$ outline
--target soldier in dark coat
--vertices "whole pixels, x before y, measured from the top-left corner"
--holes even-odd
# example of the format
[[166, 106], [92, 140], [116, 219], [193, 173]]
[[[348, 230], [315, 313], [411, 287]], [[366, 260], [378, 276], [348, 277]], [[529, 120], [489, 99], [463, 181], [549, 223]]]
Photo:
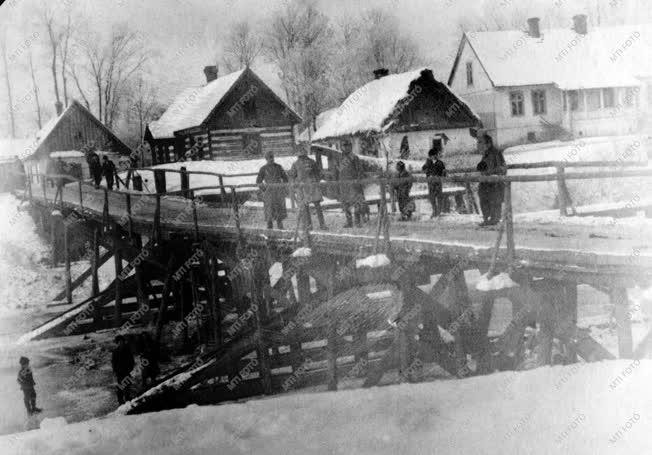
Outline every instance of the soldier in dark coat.
[[89, 167], [89, 171], [91, 178], [92, 178], [96, 188], [98, 188], [101, 182], [102, 176], [102, 166], [100, 162], [99, 156], [94, 151], [90, 151], [87, 155], [87, 162]]
[[298, 147], [298, 158], [289, 171], [288, 175], [293, 182], [297, 184], [295, 188], [295, 194], [298, 206], [302, 212], [304, 221], [309, 229], [312, 229], [312, 222], [310, 212], [310, 202], [314, 204], [320, 228], [325, 231], [326, 227], [323, 212], [320, 204], [323, 199], [319, 184], [321, 177], [321, 171], [315, 161], [308, 157], [309, 144]]
[[14, 189], [25, 189], [25, 169], [23, 164], [17, 155], [14, 160]]
[[56, 183], [56, 191], [54, 199], [55, 203], [59, 197], [62, 199], [62, 191], [64, 183], [64, 179], [62, 176], [65, 172], [66, 168], [65, 164], [61, 157], [58, 157], [56, 161], [54, 161], [53, 168], [53, 173], [57, 176], [53, 178]]
[[[425, 173], [427, 177], [442, 177], [446, 176], [446, 169], [444, 164], [439, 158], [442, 148], [440, 140], [433, 140], [433, 146], [428, 153], [428, 158], [422, 169]], [[429, 198], [432, 208], [431, 219], [441, 214], [445, 202], [444, 200], [441, 182], [435, 181], [433, 182], [428, 182]]]
[[130, 348], [122, 334], [115, 337], [116, 348], [112, 351], [112, 368], [117, 380], [117, 386], [116, 393], [119, 404], [122, 404], [131, 397], [129, 392], [132, 381], [130, 374], [135, 365], [134, 358]]
[[[352, 153], [350, 144], [346, 144], [344, 148], [342, 155], [338, 164], [335, 169], [335, 178], [341, 183], [339, 186], [339, 196], [346, 218], [346, 223], [345, 228], [353, 227], [353, 219], [355, 219], [355, 226], [360, 228], [361, 222], [361, 208], [366, 203], [364, 193], [364, 188], [362, 184], [357, 181], [365, 178], [363, 167], [359, 158]], [[350, 210], [353, 209], [353, 218]]]
[[[479, 226], [488, 226], [497, 224], [500, 220], [504, 191], [504, 185], [500, 182], [480, 182], [478, 189], [480, 204], [483, 217], [483, 221]], [[478, 146], [483, 153], [482, 159], [477, 166], [477, 170], [484, 175], [505, 175], [507, 171], [506, 163], [502, 153], [493, 146], [493, 142], [491, 136], [485, 134], [479, 138]]]
[[41, 412], [40, 408], [36, 407], [36, 400], [35, 383], [32, 372], [29, 366], [29, 359], [25, 357], [21, 357], [19, 361], [21, 366], [18, 375], [17, 380], [24, 396], [24, 404], [29, 415], [30, 414]]
[[265, 156], [267, 163], [260, 168], [256, 182], [259, 186], [263, 195], [264, 211], [268, 229], [272, 229], [274, 219], [277, 223], [278, 229], [283, 229], [282, 221], [287, 217], [286, 200], [285, 200], [287, 193], [286, 189], [282, 187], [267, 187], [267, 184], [288, 183], [288, 178], [285, 172], [281, 166], [274, 162], [274, 157], [271, 152], [267, 152]]
[[114, 177], [116, 170], [115, 166], [111, 160], [109, 160], [107, 156], [103, 156], [102, 173], [106, 181], [107, 187], [109, 190], [113, 190]]
[[414, 209], [414, 205], [410, 198], [410, 192], [412, 185], [412, 176], [406, 169], [405, 165], [402, 161], [398, 161], [396, 164], [397, 175], [396, 176], [397, 180], [392, 183], [392, 188], [395, 192], [398, 203], [400, 214], [401, 212], [401, 219], [405, 221], [410, 220]]

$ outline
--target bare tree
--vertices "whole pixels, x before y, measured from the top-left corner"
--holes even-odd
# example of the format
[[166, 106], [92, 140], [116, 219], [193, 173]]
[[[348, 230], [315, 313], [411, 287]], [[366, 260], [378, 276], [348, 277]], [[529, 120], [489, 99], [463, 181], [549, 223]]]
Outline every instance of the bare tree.
[[247, 66], [251, 66], [263, 50], [263, 43], [261, 37], [256, 34], [252, 29], [250, 23], [246, 21], [242, 21], [236, 23], [231, 27], [224, 50], [224, 54], [223, 63], [228, 71], [235, 71]]
[[58, 61], [59, 50], [61, 35], [57, 28], [54, 12], [50, 6], [45, 3], [42, 3], [40, 12], [42, 24], [45, 28], [48, 35], [51, 59], [51, 64], [50, 66], [52, 75], [55, 98], [57, 106], [61, 105], [61, 100], [59, 87], [57, 70], [58, 66], [57, 59]]
[[[91, 33], [84, 40], [78, 40], [81, 51], [80, 62], [70, 66], [69, 71], [82, 98], [87, 107], [91, 110], [92, 104], [89, 99], [94, 98], [99, 119], [106, 125], [111, 128], [120, 114], [121, 105], [128, 93], [128, 82], [138, 71], [142, 69], [149, 57], [149, 53], [140, 36], [123, 25], [114, 29], [107, 42], [102, 40], [96, 35]], [[88, 77], [88, 83], [92, 88], [87, 88], [84, 82], [84, 76]]]
[[130, 99], [130, 107], [128, 111], [128, 119], [130, 122], [134, 121], [138, 124], [139, 140], [142, 141], [145, 126], [151, 121], [163, 107], [157, 101], [157, 93], [154, 87], [147, 84], [142, 75], [139, 75], [134, 85]]
[[0, 53], [2, 56], [6, 86], [8, 110], [11, 130], [11, 137], [16, 138], [16, 129], [14, 108], [10, 76], [9, 65], [7, 55], [7, 37], [6, 29], [3, 28], [2, 36], [0, 36]]
[[266, 52], [269, 59], [277, 65], [287, 100], [298, 110], [307, 123], [327, 104], [328, 81], [327, 76], [330, 61], [332, 33], [328, 18], [318, 10], [314, 1], [304, 0], [295, 0], [288, 3], [274, 14], [266, 38]]
[[60, 52], [61, 65], [60, 72], [63, 92], [64, 106], [67, 107], [69, 103], [68, 88], [67, 78], [69, 62], [70, 45], [73, 33], [72, 20], [72, 16], [70, 11], [67, 12], [66, 23], [60, 33], [59, 54]]
[[37, 116], [37, 123], [40, 130], [42, 127], [42, 121], [41, 108], [39, 98], [39, 89], [36, 81], [34, 65], [33, 62], [32, 50], [30, 47], [29, 54], [29, 64], [30, 72], [33, 88], [35, 99], [36, 110]]

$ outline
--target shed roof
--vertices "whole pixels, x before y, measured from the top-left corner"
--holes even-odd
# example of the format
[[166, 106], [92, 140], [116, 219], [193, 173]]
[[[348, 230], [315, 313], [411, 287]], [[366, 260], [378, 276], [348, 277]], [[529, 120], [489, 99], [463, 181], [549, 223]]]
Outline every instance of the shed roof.
[[611, 87], [624, 87], [640, 85], [638, 78], [652, 76], [652, 63], [647, 57], [652, 51], [652, 25], [590, 27], [586, 35], [577, 34], [573, 29], [547, 29], [541, 31], [540, 37], [536, 38], [521, 30], [512, 30], [465, 33], [462, 38], [456, 59], [449, 78], [450, 85], [456, 72], [463, 47], [468, 43], [471, 47], [494, 86], [516, 86], [554, 84], [563, 90]]
[[[346, 136], [371, 131], [380, 132], [385, 130], [391, 126], [390, 118], [399, 102], [408, 97], [411, 84], [432, 70], [424, 67], [416, 70], [403, 73], [389, 75], [373, 80], [359, 88], [350, 95], [346, 99], [313, 135], [313, 140], [320, 140], [332, 137]], [[444, 84], [438, 82], [473, 119], [479, 124], [479, 119], [466, 104], [458, 97]], [[474, 126], [470, 122], [469, 126]]]

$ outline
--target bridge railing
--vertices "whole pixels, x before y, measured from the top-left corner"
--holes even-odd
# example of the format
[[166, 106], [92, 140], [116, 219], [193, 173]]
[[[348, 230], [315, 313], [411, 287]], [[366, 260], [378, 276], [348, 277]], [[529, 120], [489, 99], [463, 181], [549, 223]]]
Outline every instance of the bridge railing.
[[[502, 220], [499, 227], [492, 264], [495, 264], [503, 233], [506, 237], [508, 258], [507, 263], [513, 264], [515, 249], [512, 198], [512, 184], [528, 182], [558, 182], [560, 178], [559, 173], [504, 175], [486, 175], [475, 173], [454, 173], [445, 177], [427, 177], [416, 175], [406, 178], [398, 178], [381, 174], [356, 180], [309, 182], [269, 183], [265, 185], [266, 189], [282, 189], [288, 194], [292, 194], [301, 189], [309, 189], [317, 186], [321, 189], [349, 187], [353, 184], [364, 186], [373, 184], [378, 186], [379, 197], [375, 249], [380, 250], [382, 237], [383, 249], [388, 250], [390, 243], [390, 221], [387, 208], [387, 192], [401, 183], [453, 183], [460, 184], [483, 183], [498, 183], [503, 185], [504, 195], [502, 207]], [[120, 206], [122, 224], [128, 224], [128, 230], [131, 236], [133, 231], [132, 196], [142, 195], [154, 198], [153, 235], [155, 241], [160, 239], [162, 216], [161, 197], [171, 196], [169, 192], [144, 193], [130, 190], [109, 189], [105, 187], [96, 187], [91, 182], [82, 180], [64, 174], [39, 174], [36, 181], [40, 182], [40, 191], [33, 186], [35, 174], [24, 175], [27, 185], [26, 197], [33, 199], [41, 192], [44, 202], [64, 208], [63, 191], [73, 185], [77, 187], [78, 198], [73, 201], [68, 198], [65, 203], [79, 207], [82, 215], [91, 198], [95, 198], [98, 190], [102, 193], [102, 221], [109, 227], [111, 212], [110, 204], [112, 199], [124, 199]], [[190, 211], [192, 215], [194, 236], [199, 238], [198, 205], [194, 193], [201, 191], [218, 191], [229, 198], [231, 215], [238, 234], [242, 236], [241, 211], [242, 202], [237, 193], [243, 190], [255, 191], [260, 187], [255, 183], [247, 183], [226, 185], [220, 184], [191, 188], [187, 184], [182, 194], [190, 200]], [[618, 178], [652, 177], [652, 169], [620, 169], [564, 173], [563, 180], [613, 179]], [[304, 242], [310, 245], [310, 234], [307, 223], [302, 219], [304, 210], [299, 210], [294, 228], [296, 241], [301, 228]], [[49, 181], [62, 190], [55, 192], [55, 196], [49, 201], [47, 187]], [[198, 171], [187, 171], [188, 173], [215, 176], [219, 182], [220, 174]], [[165, 172], [184, 174], [183, 170], [166, 170]], [[597, 167], [594, 162], [589, 166], [583, 164], [575, 167]], [[299, 201], [299, 206], [303, 208], [304, 201]], [[366, 205], [366, 200], [358, 203]]]

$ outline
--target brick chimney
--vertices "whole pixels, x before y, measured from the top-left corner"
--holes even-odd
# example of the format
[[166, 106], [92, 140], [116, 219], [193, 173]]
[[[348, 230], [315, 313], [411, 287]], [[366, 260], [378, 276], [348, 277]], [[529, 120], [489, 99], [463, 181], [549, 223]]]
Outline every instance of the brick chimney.
[[57, 116], [61, 115], [63, 111], [63, 106], [62, 102], [58, 101], [56, 102], [55, 103], [55, 107]]
[[528, 29], [528, 33], [531, 37], [536, 38], [540, 38], [540, 19], [537, 17], [527, 18]]
[[573, 28], [577, 34], [586, 35], [587, 33], [587, 16], [584, 14], [580, 14], [573, 16]]
[[383, 77], [388, 75], [389, 74], [389, 70], [385, 68], [380, 68], [373, 71], [374, 77], [374, 79], [380, 79]]
[[210, 66], [205, 66], [203, 71], [206, 77], [206, 82], [209, 83], [217, 79], [218, 75], [218, 68], [215, 64]]

